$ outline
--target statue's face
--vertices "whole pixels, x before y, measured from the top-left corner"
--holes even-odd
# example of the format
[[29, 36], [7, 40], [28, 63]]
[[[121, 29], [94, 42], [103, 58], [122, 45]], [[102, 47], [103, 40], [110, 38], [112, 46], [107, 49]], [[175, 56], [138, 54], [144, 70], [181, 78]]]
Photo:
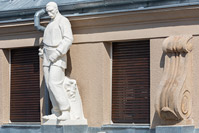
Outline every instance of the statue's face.
[[54, 19], [56, 17], [58, 10], [57, 8], [56, 10], [56, 8], [52, 6], [48, 6], [46, 9], [46, 10], [48, 13], [48, 15], [52, 18], [50, 19]]

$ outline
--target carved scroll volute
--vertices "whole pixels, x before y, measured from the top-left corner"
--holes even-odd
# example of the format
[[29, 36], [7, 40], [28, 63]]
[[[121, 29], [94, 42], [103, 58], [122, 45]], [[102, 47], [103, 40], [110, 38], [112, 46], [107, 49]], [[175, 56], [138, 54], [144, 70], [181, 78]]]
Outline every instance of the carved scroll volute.
[[192, 44], [189, 42], [192, 37], [193, 36], [172, 36], [165, 39], [163, 43], [163, 51], [165, 54], [165, 59], [163, 76], [160, 83], [159, 87], [158, 94], [156, 101], [156, 109], [160, 117], [164, 120], [174, 120], [179, 121], [188, 119], [190, 117], [192, 108], [192, 99], [191, 92], [192, 84], [191, 80], [192, 72], [192, 57], [191, 53], [192, 49]]

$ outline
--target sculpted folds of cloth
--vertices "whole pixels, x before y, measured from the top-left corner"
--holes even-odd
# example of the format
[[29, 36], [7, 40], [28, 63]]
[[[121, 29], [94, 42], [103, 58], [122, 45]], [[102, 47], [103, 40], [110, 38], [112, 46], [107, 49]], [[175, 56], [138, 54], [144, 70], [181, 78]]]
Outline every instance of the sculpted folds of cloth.
[[68, 19], [60, 14], [58, 8], [57, 4], [53, 2], [49, 2], [46, 6], [46, 10], [48, 14], [51, 18], [51, 20], [45, 29], [43, 39], [43, 45], [44, 43], [43, 49], [39, 48], [39, 54], [43, 59], [43, 66], [45, 82], [48, 89], [50, 99], [53, 107], [51, 111], [52, 113], [51, 115], [43, 116], [43, 120], [50, 120], [54, 119], [59, 121], [74, 120], [85, 120], [83, 113], [82, 105], [81, 100], [77, 86], [76, 81], [69, 78], [65, 76], [65, 70], [67, 67], [67, 59], [66, 54], [72, 44], [73, 40], [72, 30], [71, 29], [71, 25]]

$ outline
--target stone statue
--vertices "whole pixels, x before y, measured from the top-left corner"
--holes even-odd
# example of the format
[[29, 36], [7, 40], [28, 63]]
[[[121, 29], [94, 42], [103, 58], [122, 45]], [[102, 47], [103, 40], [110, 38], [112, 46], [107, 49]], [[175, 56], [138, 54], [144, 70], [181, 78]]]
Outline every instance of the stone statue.
[[57, 4], [54, 2], [49, 2], [46, 6], [46, 10], [51, 19], [51, 20], [47, 26], [44, 31], [43, 41], [44, 47], [39, 49], [39, 56], [43, 58], [43, 66], [45, 82], [48, 89], [49, 94], [51, 102], [53, 107], [51, 111], [52, 113], [51, 115], [43, 116], [43, 120], [48, 120], [55, 119], [60, 121], [73, 120], [85, 120], [83, 113], [82, 105], [76, 82], [76, 81], [65, 76], [65, 70], [67, 66], [67, 59], [66, 54], [73, 42], [73, 37], [71, 27], [69, 20], [60, 14], [58, 8]]

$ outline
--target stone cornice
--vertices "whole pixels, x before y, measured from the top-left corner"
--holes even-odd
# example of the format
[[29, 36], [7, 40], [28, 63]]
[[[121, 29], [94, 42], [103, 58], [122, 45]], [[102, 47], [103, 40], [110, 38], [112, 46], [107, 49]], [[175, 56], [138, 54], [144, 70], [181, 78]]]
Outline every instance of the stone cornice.
[[[158, 9], [138, 10], [125, 10], [121, 11], [109, 12], [102, 14], [94, 14], [74, 16], [65, 16], [68, 17], [72, 23], [74, 28], [80, 27], [84, 27], [89, 26], [87, 27], [94, 26], [113, 24], [132, 23], [153, 22], [165, 22], [165, 20], [169, 21], [178, 20], [183, 20], [192, 18], [198, 18], [199, 16], [199, 6], [186, 6], [182, 7], [175, 7]], [[24, 21], [17, 23], [16, 22], [10, 23], [4, 23], [0, 24], [0, 28], [4, 27], [8, 27], [29, 25], [33, 25], [33, 21]], [[48, 21], [46, 19], [42, 21], [46, 25]], [[90, 22], [88, 23], [83, 23], [85, 22]], [[118, 20], [116, 21], [113, 20]], [[97, 23], [95, 22], [98, 21]]]
[[[162, 37], [166, 37], [170, 35], [182, 34], [186, 34], [199, 35], [199, 30], [197, 25], [199, 24], [199, 6], [186, 6], [182, 7], [174, 8], [176, 7], [157, 9], [145, 10], [135, 11], [131, 11], [115, 12], [103, 14], [94, 15], [72, 16], [67, 16], [71, 22], [73, 31], [75, 38], [74, 44], [75, 43], [99, 42], [102, 41], [115, 41], [123, 39], [128, 40], [132, 39], [153, 38]], [[38, 31], [34, 28], [33, 21], [29, 21], [25, 22], [15, 23], [10, 23], [0, 24], [0, 39], [10, 36], [14, 36], [19, 35], [23, 36], [25, 34], [36, 34], [42, 37], [42, 33]], [[43, 20], [42, 23], [44, 25], [48, 24], [48, 20]], [[165, 30], [165, 32], [159, 33], [159, 32]], [[150, 32], [154, 31], [154, 33]], [[175, 28], [175, 30], [172, 29]]]

